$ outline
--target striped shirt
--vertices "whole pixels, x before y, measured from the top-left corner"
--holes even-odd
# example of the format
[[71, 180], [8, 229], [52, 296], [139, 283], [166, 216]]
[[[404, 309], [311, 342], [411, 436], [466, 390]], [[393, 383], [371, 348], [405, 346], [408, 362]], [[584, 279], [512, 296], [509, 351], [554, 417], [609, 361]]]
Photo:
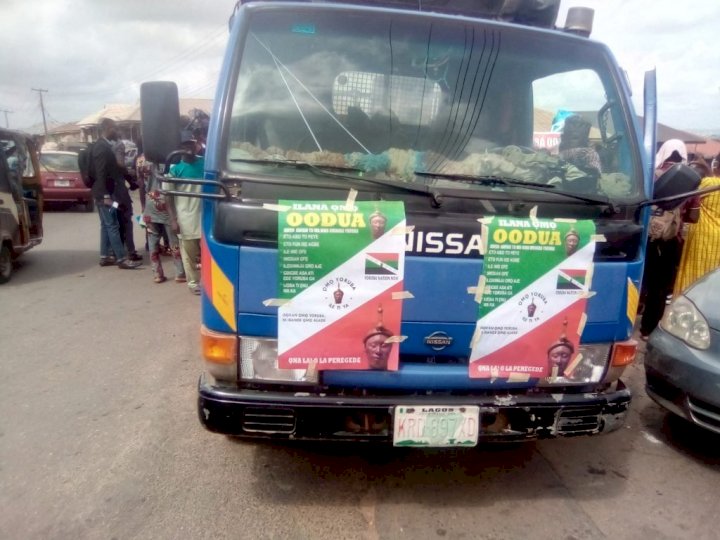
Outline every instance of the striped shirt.
[[[709, 272], [720, 266], [720, 191], [703, 196], [700, 200], [699, 217], [697, 223], [689, 226], [687, 235], [674, 288], [674, 295], [680, 294], [687, 287]], [[712, 187], [720, 186], [720, 177], [706, 177], [701, 181], [699, 189], [706, 189]]]

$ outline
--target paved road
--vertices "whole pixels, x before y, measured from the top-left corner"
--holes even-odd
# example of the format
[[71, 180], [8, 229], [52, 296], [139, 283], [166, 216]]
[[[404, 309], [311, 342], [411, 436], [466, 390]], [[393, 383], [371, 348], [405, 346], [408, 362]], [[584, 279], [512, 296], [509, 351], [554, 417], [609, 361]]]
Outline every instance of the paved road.
[[241, 443], [203, 431], [195, 417], [195, 387], [198, 370], [198, 298], [176, 283], [153, 284], [149, 267], [131, 272], [97, 266], [97, 216], [66, 210], [46, 214], [46, 240], [27, 255], [10, 283], [0, 287], [0, 412], [0, 539], [169, 539], [194, 538], [391, 539], [641, 539], [718, 539], [717, 511], [720, 500], [720, 438], [671, 420], [643, 394], [641, 365], [630, 368], [627, 378], [636, 395], [628, 425], [617, 433], [601, 437], [548, 441], [518, 446], [445, 451], [424, 451]]

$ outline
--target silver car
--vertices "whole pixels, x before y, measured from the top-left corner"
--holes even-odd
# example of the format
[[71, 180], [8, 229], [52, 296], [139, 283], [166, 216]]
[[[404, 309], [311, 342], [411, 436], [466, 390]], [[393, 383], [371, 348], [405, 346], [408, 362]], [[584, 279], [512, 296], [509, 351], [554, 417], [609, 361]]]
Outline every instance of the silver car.
[[669, 304], [659, 326], [650, 336], [645, 356], [646, 388], [649, 396], [664, 408], [710, 431], [720, 433], [720, 269], [709, 273], [692, 285]]

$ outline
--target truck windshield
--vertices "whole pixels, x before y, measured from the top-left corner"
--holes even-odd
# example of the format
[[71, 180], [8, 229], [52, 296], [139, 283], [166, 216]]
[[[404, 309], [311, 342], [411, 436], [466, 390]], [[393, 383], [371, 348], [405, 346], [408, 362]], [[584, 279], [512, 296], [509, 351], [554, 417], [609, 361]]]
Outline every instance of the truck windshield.
[[[511, 190], [523, 182], [553, 186], [552, 192], [569, 192], [618, 200], [638, 196], [640, 189], [640, 165], [634, 161], [633, 137], [628, 120], [630, 113], [623, 101], [606, 48], [594, 42], [558, 33], [470, 20], [391, 11], [380, 16], [370, 11], [327, 8], [248, 10], [234, 95], [226, 166], [229, 173], [257, 172], [265, 161], [292, 161], [354, 170], [366, 177], [428, 184], [442, 177], [501, 178], [512, 181], [505, 184], [470, 182], [472, 189]], [[270, 168], [265, 174], [283, 174], [283, 169]]]

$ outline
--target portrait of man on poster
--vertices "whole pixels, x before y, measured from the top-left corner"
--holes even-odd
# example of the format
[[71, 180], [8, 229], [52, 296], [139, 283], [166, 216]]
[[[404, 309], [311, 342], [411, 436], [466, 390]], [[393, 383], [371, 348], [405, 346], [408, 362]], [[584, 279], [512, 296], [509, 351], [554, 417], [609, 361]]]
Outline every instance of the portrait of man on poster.
[[387, 222], [386, 216], [379, 211], [376, 211], [372, 214], [371, 214], [369, 219], [372, 238], [375, 240], [381, 237], [385, 233]]
[[364, 349], [369, 368], [375, 370], [385, 370], [388, 366], [388, 360], [392, 351], [393, 344], [386, 341], [393, 335], [391, 331], [384, 327], [380, 326], [372, 329], [366, 336], [364, 340]]
[[577, 231], [572, 228], [565, 236], [565, 247], [566, 255], [569, 256], [573, 254], [577, 251], [579, 244], [579, 235]]
[[574, 353], [574, 346], [567, 338], [563, 336], [549, 347], [547, 353], [547, 359], [549, 371], [549, 376], [554, 377], [565, 377], [565, 371], [572, 360]]
[[377, 309], [377, 319], [376, 323], [368, 332], [363, 339], [364, 353], [368, 363], [368, 368], [374, 370], [384, 370], [388, 368], [388, 361], [392, 351], [393, 343], [386, 340], [393, 336], [393, 332], [384, 326], [383, 319], [383, 308], [380, 304]]

